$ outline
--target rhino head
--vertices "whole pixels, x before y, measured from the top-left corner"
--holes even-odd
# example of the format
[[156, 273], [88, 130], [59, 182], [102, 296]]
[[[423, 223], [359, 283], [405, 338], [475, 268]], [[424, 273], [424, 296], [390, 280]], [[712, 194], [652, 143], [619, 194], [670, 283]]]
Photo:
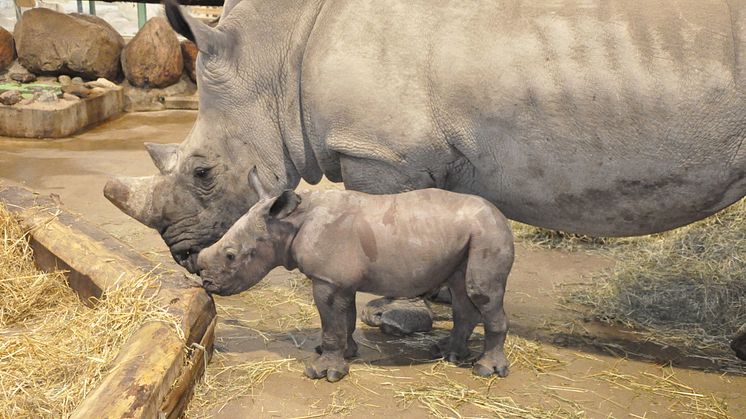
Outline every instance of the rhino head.
[[275, 107], [278, 89], [274, 82], [261, 76], [260, 52], [248, 47], [242, 19], [229, 19], [214, 28], [187, 16], [174, 1], [166, 3], [167, 16], [175, 30], [196, 43], [199, 50], [196, 68], [200, 97], [198, 117], [188, 137], [180, 144], [145, 144], [159, 174], [147, 177], [121, 177], [108, 180], [104, 190], [106, 198], [128, 215], [159, 232], [177, 262], [191, 272], [196, 272], [196, 261], [199, 251], [217, 241], [231, 225], [259, 199], [258, 193], [245, 181], [252, 167], [257, 166], [259, 177], [269, 193], [279, 193], [283, 190], [297, 186], [300, 176], [287, 155]]
[[268, 274], [270, 270], [278, 266], [292, 267], [293, 263], [290, 258], [290, 246], [297, 231], [297, 225], [292, 222], [287, 222], [285, 218], [294, 213], [301, 202], [301, 197], [291, 190], [284, 190], [280, 196], [268, 196], [253, 170], [249, 177], [249, 181], [260, 196], [260, 200], [245, 214], [214, 244], [200, 252], [197, 263], [199, 273], [202, 278], [204, 288], [209, 292], [220, 295], [232, 295], [251, 288]]

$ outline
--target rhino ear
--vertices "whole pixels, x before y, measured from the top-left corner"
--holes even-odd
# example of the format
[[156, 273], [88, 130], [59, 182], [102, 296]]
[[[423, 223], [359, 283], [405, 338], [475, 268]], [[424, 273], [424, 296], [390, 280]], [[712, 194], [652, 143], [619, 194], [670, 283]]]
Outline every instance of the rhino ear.
[[259, 200], [264, 199], [269, 197], [260, 180], [258, 176], [258, 171], [255, 165], [251, 170], [248, 177], [249, 182], [250, 186], [254, 189], [259, 196]]
[[277, 219], [281, 219], [286, 217], [292, 213], [298, 206], [301, 202], [301, 197], [292, 190], [285, 190], [280, 196], [275, 199], [268, 212], [269, 216]]
[[170, 24], [175, 31], [196, 44], [199, 51], [209, 55], [214, 55], [223, 50], [227, 43], [226, 35], [218, 29], [209, 26], [203, 22], [193, 18], [183, 9], [176, 0], [164, 0], [165, 13]]
[[154, 164], [159, 170], [161, 174], [168, 174], [176, 167], [178, 144], [175, 143], [171, 144], [162, 144], [145, 142], [144, 144]]

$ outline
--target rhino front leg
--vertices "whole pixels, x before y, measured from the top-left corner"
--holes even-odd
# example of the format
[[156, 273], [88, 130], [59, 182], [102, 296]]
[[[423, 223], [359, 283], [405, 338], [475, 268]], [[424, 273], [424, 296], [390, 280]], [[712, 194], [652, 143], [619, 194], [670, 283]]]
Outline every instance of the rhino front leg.
[[[353, 337], [354, 332], [356, 328], [357, 315], [356, 311], [355, 298], [354, 294], [351, 309], [347, 313], [347, 345], [344, 354], [344, 358], [352, 358], [357, 356], [358, 352], [358, 346]], [[315, 348], [316, 353], [320, 355], [323, 353], [323, 349], [321, 345], [320, 345]]]
[[320, 314], [322, 334], [321, 354], [308, 364], [304, 373], [310, 378], [317, 379], [325, 377], [331, 382], [336, 382], [348, 374], [349, 367], [344, 358], [347, 347], [349, 329], [348, 324], [351, 309], [354, 313], [354, 303], [355, 297], [354, 292], [347, 291], [325, 281], [312, 278], [314, 301]]

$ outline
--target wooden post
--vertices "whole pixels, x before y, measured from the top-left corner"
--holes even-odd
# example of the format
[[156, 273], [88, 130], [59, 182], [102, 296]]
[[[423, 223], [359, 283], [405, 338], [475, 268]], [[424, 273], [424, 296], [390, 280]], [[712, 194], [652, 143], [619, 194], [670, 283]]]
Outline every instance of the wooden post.
[[96, 16], [96, 10], [95, 1], [91, 0], [89, 0], [89, 14], [92, 15]]

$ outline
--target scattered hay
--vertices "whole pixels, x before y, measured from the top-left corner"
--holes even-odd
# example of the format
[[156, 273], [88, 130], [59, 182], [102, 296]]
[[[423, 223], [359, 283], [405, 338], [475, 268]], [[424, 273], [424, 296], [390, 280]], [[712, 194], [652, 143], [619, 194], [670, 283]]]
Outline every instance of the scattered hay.
[[[291, 419], [308, 419], [321, 417], [338, 416], [347, 416], [351, 414], [352, 410], [356, 408], [358, 404], [358, 401], [356, 397], [348, 395], [345, 390], [340, 388], [331, 394], [332, 400], [323, 410], [305, 416], [295, 417]], [[318, 402], [311, 406], [316, 410]]]
[[610, 383], [617, 387], [651, 397], [661, 397], [671, 402], [668, 406], [668, 410], [680, 416], [703, 418], [723, 419], [730, 418], [727, 412], [727, 405], [723, 400], [711, 395], [702, 394], [677, 379], [672, 367], [660, 367], [659, 374], [644, 372], [636, 376], [620, 373], [616, 368], [591, 375], [587, 377]]
[[531, 248], [557, 249], [567, 251], [592, 251], [607, 250], [643, 241], [652, 236], [630, 237], [595, 237], [536, 227], [514, 221], [511, 221], [511, 226], [515, 239], [524, 245]]
[[470, 416], [480, 411], [479, 415], [488, 415], [498, 417], [542, 418], [566, 418], [583, 417], [583, 412], [571, 412], [561, 408], [550, 410], [518, 405], [511, 397], [499, 397], [489, 393], [490, 387], [494, 379], [486, 380], [480, 378], [480, 382], [486, 381], [487, 385], [480, 390], [474, 389], [450, 378], [446, 373], [447, 368], [457, 368], [444, 362], [440, 362], [433, 364], [430, 370], [422, 372], [423, 376], [420, 382], [412, 384], [383, 383], [393, 388], [395, 397], [407, 405], [417, 402], [427, 409], [430, 415], [437, 418], [463, 417], [467, 409]]
[[[544, 373], [563, 366], [564, 362], [547, 354], [543, 349], [541, 343], [533, 341], [508, 333], [505, 344], [504, 350], [512, 368], [517, 366], [538, 373]], [[446, 329], [434, 329], [426, 333], [419, 332], [412, 335], [390, 340], [389, 339], [388, 343], [400, 344], [407, 347], [421, 351], [428, 351], [435, 344], [442, 339], [450, 335], [450, 331]], [[479, 353], [483, 352], [483, 335], [479, 339], [470, 341], [471, 348]]]
[[110, 291], [100, 300], [91, 301], [91, 307], [83, 305], [73, 290], [69, 288], [62, 272], [42, 273], [34, 267], [33, 256], [26, 234], [8, 211], [0, 204], [0, 293], [3, 297], [0, 301], [0, 417], [16, 418], [27, 417], [66, 417], [96, 386], [103, 377], [123, 342], [146, 321], [156, 320], [176, 324], [176, 319], [156, 305], [155, 296], [158, 286], [157, 278], [147, 275], [136, 278], [121, 278], [116, 289]]
[[702, 221], [614, 251], [618, 263], [612, 268], [590, 278], [596, 287], [572, 291], [566, 300], [590, 307], [594, 315], [606, 322], [613, 323], [618, 322], [641, 332], [649, 340], [663, 345], [682, 346], [697, 353], [708, 354], [718, 353], [730, 356], [729, 341], [741, 325], [746, 324], [746, 200], [742, 200], [721, 213]]
[[313, 300], [310, 281], [299, 273], [293, 273], [287, 282], [280, 285], [262, 282], [239, 297], [246, 301], [248, 307], [258, 314], [259, 318], [255, 325], [267, 331], [286, 332], [293, 329], [299, 331], [311, 324], [318, 316]]
[[219, 413], [230, 401], [247, 396], [253, 397], [255, 392], [262, 389], [264, 382], [272, 375], [284, 369], [288, 370], [296, 360], [292, 358], [275, 360], [267, 360], [253, 361], [236, 364], [226, 365], [226, 360], [224, 356], [216, 352], [203, 377], [196, 387], [194, 395], [185, 416], [192, 418], [202, 418], [211, 417], [215, 413]]

